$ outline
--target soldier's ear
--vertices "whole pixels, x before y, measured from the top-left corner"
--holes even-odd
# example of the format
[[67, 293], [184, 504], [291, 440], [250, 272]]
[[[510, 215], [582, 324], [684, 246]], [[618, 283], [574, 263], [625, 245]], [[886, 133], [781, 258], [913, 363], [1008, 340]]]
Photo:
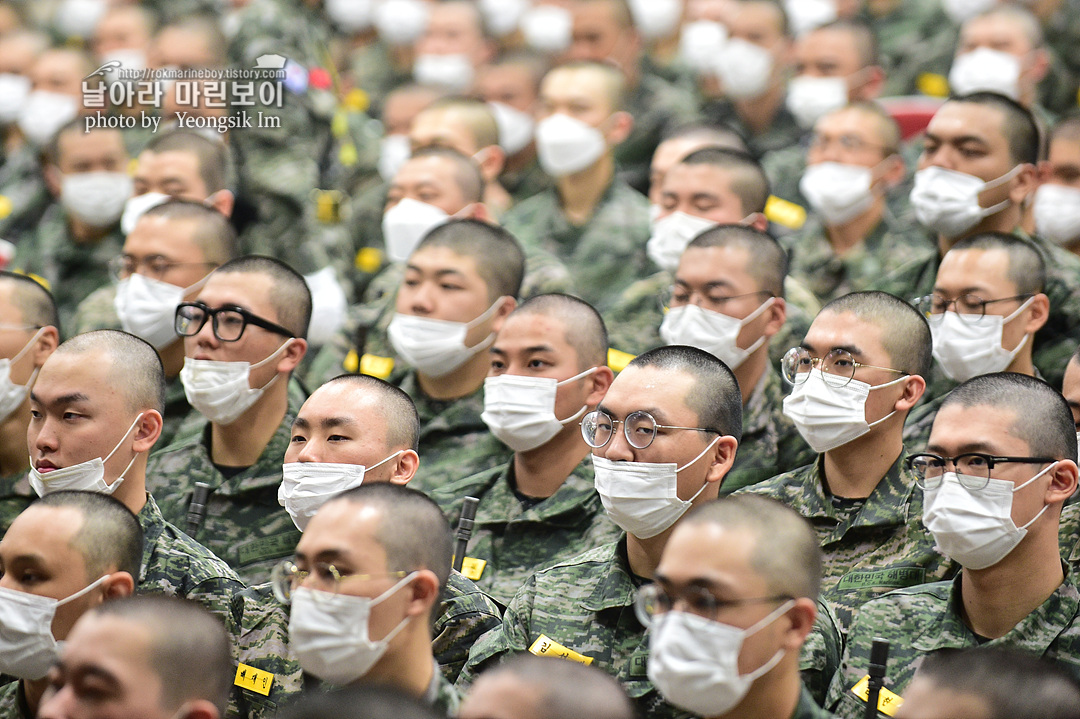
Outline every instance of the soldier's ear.
[[42, 169], [47, 188], [54, 197], [59, 198], [61, 192], [62, 180], [62, 174], [57, 166], [51, 163], [45, 165]]

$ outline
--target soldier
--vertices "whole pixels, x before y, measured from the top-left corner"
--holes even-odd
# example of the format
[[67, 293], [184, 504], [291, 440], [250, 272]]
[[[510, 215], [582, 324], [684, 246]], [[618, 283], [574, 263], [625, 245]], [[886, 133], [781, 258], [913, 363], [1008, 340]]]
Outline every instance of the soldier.
[[6, 365], [0, 373], [0, 537], [20, 511], [26, 508], [35, 496], [26, 477], [31, 464], [27, 453], [26, 436], [31, 414], [29, 396], [43, 364], [59, 344], [59, 322], [52, 296], [39, 283], [25, 276], [0, 271], [0, 365]]
[[15, 244], [34, 227], [47, 206], [50, 198], [41, 173], [41, 168], [37, 152], [29, 147], [18, 125], [18, 118], [31, 92], [31, 71], [37, 59], [48, 48], [49, 38], [43, 33], [20, 29], [5, 33], [0, 38], [0, 74], [6, 78], [7, 85], [0, 97], [0, 133], [3, 137], [4, 161], [0, 168], [0, 236]]
[[412, 487], [428, 492], [449, 480], [487, 469], [503, 461], [507, 453], [491, 436], [480, 417], [483, 407], [483, 382], [490, 364], [486, 351], [507, 315], [515, 308], [524, 268], [524, 257], [514, 238], [501, 229], [476, 220], [456, 220], [442, 224], [427, 234], [407, 261], [404, 278], [396, 298], [396, 311], [388, 329], [391, 345], [407, 366], [396, 370], [390, 379], [413, 399], [420, 416], [420, 469]]
[[[38, 716], [44, 719], [68, 719], [79, 716], [89, 719], [169, 719], [184, 711], [185, 716], [215, 719], [225, 716], [230, 676], [234, 675], [228, 638], [218, 621], [197, 605], [170, 597], [149, 596], [129, 598], [103, 604], [85, 613], [74, 626], [57, 665], [49, 672], [49, 682]], [[103, 698], [86, 687], [103, 686]]]
[[997, 233], [985, 233], [958, 240], [945, 255], [938, 269], [933, 294], [919, 299], [916, 305], [928, 319], [933, 337], [934, 368], [925, 402], [913, 411], [904, 431], [905, 442], [912, 447], [925, 447], [935, 415], [948, 391], [956, 384], [979, 374], [1003, 371], [1039, 376], [1032, 359], [1032, 346], [1037, 333], [1045, 324], [1051, 310], [1048, 298], [1043, 292], [1047, 272], [1042, 257], [1031, 245], [1012, 235]]
[[769, 359], [769, 342], [783, 327], [787, 316], [784, 295], [786, 256], [779, 244], [770, 235], [742, 225], [719, 225], [696, 236], [682, 256], [667, 303], [670, 308], [661, 325], [660, 334], [666, 344], [695, 346], [720, 358], [737, 377], [741, 395], [743, 436], [733, 467], [726, 478], [720, 492], [724, 495], [812, 461], [813, 453], [795, 430], [794, 424], [780, 412], [784, 389]]
[[243, 577], [260, 580], [278, 559], [291, 553], [298, 536], [286, 513], [277, 506], [276, 493], [281, 481], [281, 460], [289, 439], [289, 431], [302, 400], [302, 391], [290, 383], [290, 375], [303, 358], [307, 348], [305, 336], [311, 310], [310, 293], [302, 277], [276, 259], [248, 255], [221, 265], [204, 283], [195, 301], [181, 303], [176, 310], [176, 332], [184, 337], [185, 359], [180, 375], [188, 401], [200, 415], [180, 431], [172, 446], [156, 454], [148, 469], [149, 486], [160, 499], [164, 517], [183, 524]]
[[783, 239], [791, 254], [791, 273], [811, 289], [818, 300], [825, 303], [850, 292], [864, 290], [884, 274], [908, 262], [928, 259], [935, 249], [923, 233], [890, 210], [890, 198], [904, 181], [906, 170], [899, 153], [900, 133], [896, 123], [879, 105], [861, 101], [827, 113], [817, 121], [812, 135], [800, 186], [815, 214], [801, 229]]
[[1075, 428], [1068, 406], [1057, 392], [1040, 380], [1011, 372], [977, 376], [952, 391], [936, 417], [926, 453], [912, 456], [910, 465], [925, 493], [923, 517], [940, 550], [963, 567], [956, 579], [897, 590], [862, 606], [850, 629], [841, 667], [830, 687], [826, 705], [842, 717], [865, 717], [865, 696], [851, 690], [865, 676], [873, 638], [891, 641], [886, 698], [904, 697], [915, 672], [928, 656], [943, 649], [981, 646], [1015, 648], [1061, 661], [1075, 672], [1079, 666], [1080, 628], [1076, 625], [1080, 594], [1058, 551], [1058, 529], [1062, 505], [1077, 488]]
[[360, 682], [391, 685], [422, 699], [448, 714], [455, 714], [459, 696], [439, 670], [432, 653], [431, 620], [452, 566], [451, 529], [435, 504], [421, 493], [388, 483], [375, 483], [353, 488], [324, 504], [310, 522], [297, 546], [293, 560], [284, 560], [275, 570], [275, 591], [290, 602], [289, 643], [305, 672], [339, 687]]
[[58, 642], [66, 640], [79, 616], [95, 605], [132, 594], [139, 574], [144, 538], [136, 517], [118, 500], [98, 493], [66, 491], [49, 495], [29, 507], [16, 518], [0, 542], [0, 560], [5, 570], [0, 581], [4, 610], [0, 625], [3, 631], [0, 643], [0, 669], [5, 675], [18, 679], [0, 688], [0, 709], [7, 718], [28, 719], [35, 716], [50, 680], [45, 676], [59, 656]]
[[504, 607], [531, 573], [615, 539], [619, 531], [605, 514], [594, 487], [589, 448], [582, 437], [578, 422], [585, 413], [596, 408], [614, 377], [607, 365], [606, 331], [602, 319], [590, 305], [566, 295], [540, 295], [526, 301], [508, 316], [489, 351], [490, 371], [484, 385], [484, 411], [481, 418], [495, 436], [514, 453], [510, 462], [469, 477], [452, 480], [430, 493], [455, 526], [466, 495], [480, 499], [463, 571]]
[[746, 145], [734, 131], [724, 128], [701, 124], [689, 124], [675, 129], [661, 141], [653, 155], [650, 165], [649, 187], [650, 213], [650, 225], [654, 224], [661, 211], [661, 196], [664, 179], [668, 171], [686, 157], [697, 150], [712, 147], [727, 149], [747, 153]]
[[926, 321], [905, 302], [883, 293], [865, 292], [843, 296], [826, 306], [814, 321], [803, 342], [784, 357], [784, 377], [795, 388], [784, 401], [784, 412], [819, 456], [815, 462], [750, 487], [747, 491], [773, 498], [794, 508], [814, 526], [824, 555], [823, 595], [835, 608], [845, 631], [863, 603], [888, 590], [951, 576], [957, 567], [934, 551], [933, 541], [920, 519], [921, 493], [916, 491], [914, 474], [907, 466], [901, 431], [907, 414], [922, 395], [931, 360], [931, 336]]
[[799, 650], [814, 626], [820, 581], [821, 555], [811, 528], [792, 510], [762, 498], [745, 495], [726, 498], [695, 508], [675, 529], [663, 551], [651, 583], [638, 590], [637, 607], [650, 621], [649, 676], [670, 703], [702, 717], [790, 717], [794, 719], [827, 719], [832, 716], [819, 707], [799, 677]]
[[33, 235], [19, 243], [12, 265], [16, 270], [41, 276], [48, 282], [59, 310], [61, 321], [67, 323], [73, 315], [78, 304], [95, 290], [109, 283], [108, 262], [120, 252], [122, 242], [119, 221], [126, 202], [132, 192], [132, 181], [128, 171], [128, 156], [122, 132], [114, 129], [94, 129], [86, 131], [82, 120], [75, 120], [62, 127], [45, 152], [45, 178], [55, 202], [45, 212]]
[[1041, 174], [1041, 183], [1034, 196], [1033, 209], [1034, 228], [1039, 236], [1066, 249], [1074, 254], [1080, 255], [1080, 118], [1072, 117], [1060, 121], [1053, 129], [1050, 136], [1047, 163]]
[[623, 109], [627, 82], [619, 71], [607, 65], [583, 61], [556, 67], [546, 75], [542, 84], [537, 130], [537, 150], [543, 170], [555, 179], [555, 187], [521, 203], [504, 217], [504, 226], [527, 250], [536, 249], [552, 254], [566, 265], [577, 294], [602, 311], [623, 288], [654, 270], [645, 253], [648, 230], [648, 201], [615, 175], [614, 148], [629, 136], [634, 120]]

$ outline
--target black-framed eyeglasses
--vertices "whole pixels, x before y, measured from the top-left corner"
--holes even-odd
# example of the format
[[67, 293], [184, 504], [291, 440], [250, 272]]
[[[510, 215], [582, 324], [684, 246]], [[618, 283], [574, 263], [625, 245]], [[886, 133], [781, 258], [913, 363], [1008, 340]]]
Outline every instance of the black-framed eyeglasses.
[[983, 453], [966, 453], [951, 457], [944, 457], [931, 453], [921, 453], [910, 456], [906, 462], [915, 475], [917, 485], [924, 489], [934, 489], [940, 486], [947, 467], [951, 464], [957, 474], [960, 484], [970, 490], [980, 490], [987, 486], [992, 472], [996, 464], [1015, 463], [1049, 464], [1060, 460], [1046, 457], [1028, 457], [996, 456]]
[[207, 319], [212, 319], [212, 328], [214, 336], [222, 342], [231, 342], [239, 340], [242, 336], [246, 326], [250, 324], [290, 338], [294, 337], [293, 332], [280, 325], [260, 317], [239, 306], [228, 305], [212, 309], [202, 302], [182, 302], [177, 306], [174, 323], [177, 334], [181, 336], [193, 336], [199, 333], [206, 323]]
[[630, 445], [637, 449], [644, 449], [650, 446], [660, 429], [701, 431], [721, 434], [717, 430], [702, 428], [665, 425], [659, 424], [652, 415], [645, 411], [641, 410], [630, 413], [625, 420], [616, 420], [602, 410], [595, 410], [585, 415], [580, 423], [582, 435], [588, 445], [593, 448], [600, 448], [608, 444], [614, 434], [616, 424], [623, 424], [625, 437]]
[[671, 611], [680, 601], [687, 612], [712, 621], [717, 621], [720, 613], [726, 609], [750, 604], [788, 601], [794, 598], [788, 595], [776, 595], [761, 597], [727, 600], [718, 598], [703, 586], [691, 585], [674, 594], [670, 593], [659, 584], [649, 583], [640, 588], [635, 599], [635, 612], [640, 622], [645, 626], [649, 626], [653, 618]]
[[178, 267], [198, 265], [211, 269], [217, 267], [217, 263], [207, 262], [174, 262], [161, 255], [153, 255], [142, 258], [138, 258], [128, 255], [122, 255], [111, 259], [108, 265], [110, 273], [113, 279], [118, 281], [128, 278], [133, 274], [139, 273], [151, 278], [160, 280], [171, 270]]
[[276, 598], [283, 603], [289, 603], [295, 590], [305, 583], [312, 589], [331, 594], [337, 594], [342, 581], [357, 580], [361, 581], [387, 577], [401, 579], [409, 575], [407, 571], [397, 571], [372, 574], [357, 574], [343, 573], [333, 564], [322, 562], [315, 562], [310, 570], [300, 569], [291, 559], [284, 559], [271, 569], [271, 585]]
[[1000, 302], [1019, 301], [1025, 301], [1033, 297], [1034, 293], [1025, 293], [1015, 296], [997, 299], [987, 300], [973, 293], [966, 293], [954, 299], [949, 299], [943, 295], [935, 293], [915, 299], [913, 305], [928, 318], [939, 317], [951, 308], [963, 320], [969, 322], [976, 322], [985, 316], [986, 306]]
[[850, 352], [842, 349], [834, 349], [822, 358], [814, 358], [804, 347], [794, 347], [783, 356], [781, 364], [782, 374], [785, 380], [794, 386], [805, 382], [814, 366], [819, 368], [826, 383], [834, 387], [844, 387], [853, 379], [855, 370], [860, 367], [888, 371], [905, 377], [908, 373], [891, 368], [875, 366], [856, 362]]
[[[775, 297], [770, 290], [764, 290], [734, 295], [725, 294], [720, 287], [707, 286], [699, 293], [707, 305], [718, 307], [724, 306], [727, 302], [752, 296]], [[689, 304], [694, 294], [699, 292], [683, 285], [677, 284], [666, 289], [661, 295], [661, 301], [664, 308]]]

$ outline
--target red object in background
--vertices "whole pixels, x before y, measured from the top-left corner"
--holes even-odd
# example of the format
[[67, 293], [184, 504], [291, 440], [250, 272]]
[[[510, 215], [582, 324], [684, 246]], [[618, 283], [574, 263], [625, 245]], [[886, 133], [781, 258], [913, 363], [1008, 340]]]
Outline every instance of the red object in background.
[[906, 141], [920, 134], [925, 130], [934, 114], [947, 99], [918, 95], [879, 98], [878, 101], [884, 108], [897, 122], [900, 127], [902, 139]]
[[332, 80], [329, 72], [323, 68], [315, 67], [310, 69], [309, 74], [309, 82], [310, 86], [320, 90], [328, 90], [332, 85]]
[[8, 269], [15, 255], [15, 246], [9, 241], [0, 239], [0, 270]]

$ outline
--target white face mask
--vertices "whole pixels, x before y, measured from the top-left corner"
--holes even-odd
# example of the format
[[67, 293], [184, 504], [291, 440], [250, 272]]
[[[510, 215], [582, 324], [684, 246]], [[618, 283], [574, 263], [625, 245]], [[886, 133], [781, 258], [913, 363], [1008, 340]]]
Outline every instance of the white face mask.
[[133, 190], [133, 182], [131, 177], [125, 173], [111, 172], [89, 172], [63, 175], [60, 198], [61, 204], [73, 217], [95, 228], [107, 227], [119, 221]]
[[846, 77], [822, 77], [798, 76], [789, 81], [785, 105], [803, 128], [812, 128], [818, 119], [828, 113], [843, 107], [848, 103], [848, 86]]
[[683, 63], [700, 76], [712, 72], [715, 66], [715, 59], [722, 50], [728, 39], [728, 32], [726, 27], [718, 22], [706, 20], [699, 20], [684, 24], [680, 33], [679, 56]]
[[30, 92], [20, 110], [17, 120], [19, 128], [30, 142], [38, 148], [46, 146], [61, 128], [76, 117], [78, 113], [78, 101], [70, 95], [39, 90]]
[[773, 57], [768, 50], [740, 38], [729, 39], [715, 60], [715, 69], [723, 85], [725, 96], [736, 100], [760, 97], [767, 91], [773, 68]]
[[367, 471], [374, 469], [402, 454], [403, 450], [399, 450], [370, 467], [359, 464], [349, 464], [314, 462], [283, 463], [283, 479], [278, 492], [278, 501], [289, 513], [295, 525], [300, 531], [304, 531], [310, 520], [327, 501], [341, 493], [361, 485]]
[[946, 13], [955, 25], [959, 25], [976, 16], [990, 9], [997, 4], [997, 0], [942, 0], [942, 6]]
[[1064, 246], [1073, 244], [1080, 239], [1080, 189], [1054, 184], [1043, 184], [1035, 192], [1033, 210], [1037, 234], [1056, 244]]
[[949, 238], [956, 237], [968, 231], [982, 220], [1008, 207], [1012, 202], [1008, 198], [989, 208], [983, 208], [979, 203], [979, 193], [1010, 181], [1022, 169], [1019, 165], [997, 179], [986, 182], [974, 176], [936, 166], [931, 166], [916, 172], [910, 199], [917, 219], [924, 226]]
[[1029, 340], [1027, 334], [1012, 351], [1003, 349], [1002, 342], [1004, 324], [1014, 319], [1031, 304], [1034, 298], [1030, 298], [1007, 317], [987, 314], [975, 321], [967, 321], [954, 311], [947, 311], [938, 316], [932, 316], [929, 322], [933, 341], [933, 355], [947, 376], [957, 382], [963, 382], [978, 375], [1004, 371]]
[[742, 320], [690, 304], [669, 309], [658, 332], [667, 345], [688, 345], [706, 351], [721, 360], [732, 370], [737, 369], [745, 360], [765, 343], [766, 339], [763, 334], [745, 350], [737, 346], [737, 339], [742, 328], [754, 320], [774, 304], [776, 298], [770, 298]]
[[413, 70], [414, 80], [419, 84], [436, 86], [455, 92], [463, 92], [472, 86], [475, 72], [473, 65], [469, 58], [463, 54], [425, 54], [417, 56], [414, 61]]
[[390, 261], [399, 263], [407, 261], [420, 242], [430, 231], [450, 220], [450, 215], [438, 207], [410, 198], [404, 198], [386, 212], [382, 221], [382, 228], [387, 256]]
[[717, 222], [678, 211], [653, 222], [651, 236], [647, 242], [646, 249], [648, 257], [660, 268], [669, 271], [676, 270], [682, 255], [689, 243], [700, 233], [715, 226]]
[[784, 7], [787, 13], [789, 25], [794, 36], [799, 37], [814, 29], [835, 21], [838, 17], [837, 13], [836, 0], [784, 0]]
[[542, 168], [548, 175], [558, 178], [579, 172], [589, 167], [601, 158], [607, 148], [607, 142], [601, 131], [582, 121], [563, 114], [554, 114], [539, 122], [536, 129], [536, 141], [539, 161]]
[[378, 661], [386, 651], [390, 642], [408, 623], [410, 617], [406, 617], [381, 640], [371, 640], [369, 624], [371, 608], [380, 603], [408, 584], [415, 576], [415, 571], [402, 579], [376, 599], [324, 592], [301, 587], [292, 592], [289, 626], [289, 642], [305, 672], [337, 686], [347, 685], [364, 676]]
[[144, 413], [140, 413], [125, 432], [116, 445], [103, 459], [99, 457], [67, 467], [43, 473], [36, 469], [31, 458], [31, 468], [29, 472], [29, 482], [38, 496], [42, 497], [53, 492], [71, 490], [94, 492], [108, 495], [112, 495], [123, 483], [127, 472], [141, 453], [135, 453], [131, 460], [117, 479], [110, 484], [104, 480], [104, 465], [117, 451], [142, 418]]
[[53, 21], [56, 28], [62, 34], [70, 38], [81, 38], [87, 41], [91, 38], [99, 21], [104, 14], [108, 6], [108, 0], [62, 0], [53, 12]]
[[352, 34], [367, 30], [372, 26], [374, 0], [324, 0], [324, 8], [327, 15], [335, 26], [346, 33]]
[[19, 385], [12, 382], [10, 376], [11, 366], [20, 360], [29, 350], [41, 335], [44, 329], [40, 329], [14, 357], [0, 359], [0, 423], [4, 422], [9, 417], [23, 404], [31, 386], [35, 380], [40, 368], [35, 368], [29, 380], [26, 385]]
[[52, 621], [58, 608], [85, 595], [108, 579], [107, 575], [100, 578], [83, 589], [62, 600], [32, 594], [0, 586], [0, 672], [28, 681], [41, 679], [59, 659], [59, 645], [52, 633]]
[[154, 192], [148, 192], [140, 195], [129, 197], [126, 202], [121, 217], [121, 231], [125, 236], [131, 233], [140, 218], [149, 210], [172, 199], [170, 195]]
[[503, 298], [499, 298], [482, 314], [468, 323], [448, 321], [396, 313], [387, 330], [393, 348], [406, 362], [428, 377], [437, 378], [453, 372], [477, 353], [487, 348], [494, 340], [494, 333], [490, 333], [484, 340], [471, 347], [465, 345], [466, 337], [470, 329], [490, 319], [503, 302]]
[[484, 16], [486, 28], [497, 37], [503, 37], [512, 33], [518, 28], [523, 16], [530, 6], [530, 0], [479, 0], [478, 5]]
[[895, 411], [872, 423], [867, 423], [865, 415], [865, 404], [870, 390], [887, 387], [906, 380], [906, 376], [875, 386], [853, 379], [841, 388], [828, 385], [821, 371], [816, 369], [810, 371], [806, 380], [794, 386], [792, 392], [783, 401], [783, 412], [796, 426], [799, 433], [815, 452], [824, 453], [848, 443], [869, 432], [871, 428], [892, 417]]
[[499, 143], [508, 155], [514, 155], [524, 149], [533, 140], [535, 129], [535, 121], [531, 115], [499, 102], [487, 102], [488, 106], [491, 110], [499, 130]]
[[571, 43], [573, 19], [570, 11], [565, 8], [553, 5], [538, 5], [525, 12], [521, 19], [520, 28], [527, 45], [538, 52], [554, 55], [562, 52], [568, 48]]
[[32, 83], [26, 76], [9, 73], [0, 73], [0, 124], [10, 124], [16, 120], [31, 91]]
[[783, 647], [762, 666], [747, 674], [739, 675], [738, 660], [744, 640], [778, 619], [794, 605], [794, 600], [790, 600], [747, 629], [742, 629], [684, 612], [670, 611], [655, 618], [650, 629], [650, 650], [647, 670], [649, 678], [664, 697], [675, 706], [700, 716], [711, 717], [726, 715], [743, 700], [755, 680], [775, 667], [786, 653]]
[[554, 437], [567, 425], [581, 418], [588, 409], [584, 406], [569, 418], [560, 421], [555, 414], [556, 393], [559, 386], [579, 380], [595, 372], [595, 367], [560, 382], [552, 378], [532, 377], [506, 374], [486, 378], [484, 385], [484, 410], [480, 417], [495, 437], [515, 452], [529, 451], [545, 444]]
[[112, 62], [120, 63], [115, 69], [106, 71], [106, 79], [108, 83], [114, 83], [120, 81], [119, 70], [142, 72], [147, 68], [147, 57], [144, 51], [131, 48], [113, 50], [102, 56], [99, 61], [102, 65]]
[[628, 3], [635, 26], [642, 38], [649, 41], [667, 37], [673, 34], [679, 24], [683, 11], [683, 0], [629, 0]]
[[822, 162], [807, 167], [799, 184], [800, 190], [814, 210], [819, 214], [827, 225], [842, 225], [864, 213], [872, 206], [875, 197], [872, 190], [873, 172], [871, 168], [834, 162]]
[[955, 95], [964, 95], [980, 91], [986, 91], [998, 93], [1015, 100], [1019, 99], [1019, 81], [1021, 70], [1020, 60], [1014, 55], [985, 47], [981, 47], [958, 56], [954, 60], [948, 77], [951, 92]]
[[979, 570], [996, 564], [1006, 557], [1027, 534], [1027, 530], [1046, 510], [1049, 505], [1045, 505], [1032, 519], [1021, 527], [1017, 527], [1011, 517], [1013, 494], [1050, 471], [1058, 462], [1054, 462], [1023, 484], [1017, 485], [1005, 480], [989, 479], [987, 485], [980, 490], [969, 490], [963, 486], [955, 472], [944, 473], [939, 487], [924, 490], [923, 522], [933, 535], [938, 550], [967, 569]]
[[646, 539], [656, 536], [669, 528], [691, 507], [693, 502], [710, 483], [706, 482], [690, 500], [681, 500], [677, 494], [677, 474], [696, 463], [710, 451], [718, 441], [717, 437], [696, 457], [680, 468], [674, 463], [653, 463], [610, 460], [594, 454], [593, 463], [596, 489], [609, 518], [624, 531], [640, 539]]
[[413, 44], [426, 30], [429, 10], [428, 5], [424, 0], [383, 0], [374, 7], [373, 21], [379, 36], [383, 41], [393, 46], [401, 46]]
[[134, 334], [160, 350], [178, 339], [175, 329], [175, 309], [186, 295], [203, 284], [205, 278], [191, 287], [183, 288], [135, 273], [128, 277], [120, 280], [117, 286], [114, 306], [124, 331]]
[[378, 162], [378, 171], [383, 180], [390, 183], [411, 155], [411, 148], [409, 139], [407, 135], [394, 134], [383, 137], [380, 142], [380, 154]]
[[281, 376], [277, 374], [261, 388], [250, 388], [250, 371], [276, 359], [294, 340], [289, 339], [267, 358], [253, 365], [243, 361], [230, 362], [226, 361], [198, 360], [186, 356], [180, 376], [188, 403], [213, 424], [224, 426], [231, 424], [259, 400], [263, 393]]

